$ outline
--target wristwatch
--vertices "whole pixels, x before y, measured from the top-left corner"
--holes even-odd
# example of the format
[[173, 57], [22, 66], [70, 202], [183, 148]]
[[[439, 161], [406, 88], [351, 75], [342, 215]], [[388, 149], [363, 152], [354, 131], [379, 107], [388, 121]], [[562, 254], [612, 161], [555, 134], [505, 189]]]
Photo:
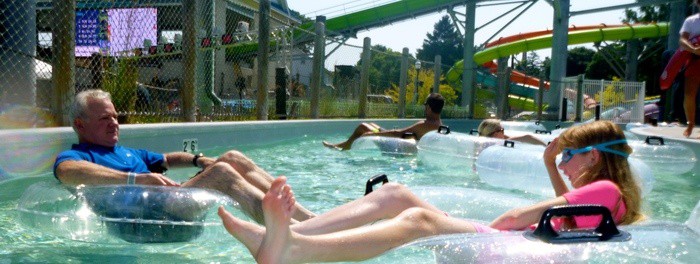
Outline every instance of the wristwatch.
[[203, 153], [199, 153], [195, 155], [194, 156], [192, 160], [192, 162], [195, 167], [199, 167], [199, 166], [197, 162], [199, 158], [204, 157]]

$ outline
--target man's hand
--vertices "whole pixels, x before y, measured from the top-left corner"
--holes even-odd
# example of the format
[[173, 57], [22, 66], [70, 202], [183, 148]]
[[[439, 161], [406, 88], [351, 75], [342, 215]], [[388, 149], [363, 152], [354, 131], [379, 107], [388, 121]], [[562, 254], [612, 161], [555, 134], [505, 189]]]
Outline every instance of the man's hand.
[[180, 184], [176, 182], [162, 174], [156, 173], [142, 173], [140, 174], [136, 174], [135, 183], [138, 184], [150, 185], [167, 186], [180, 186]]

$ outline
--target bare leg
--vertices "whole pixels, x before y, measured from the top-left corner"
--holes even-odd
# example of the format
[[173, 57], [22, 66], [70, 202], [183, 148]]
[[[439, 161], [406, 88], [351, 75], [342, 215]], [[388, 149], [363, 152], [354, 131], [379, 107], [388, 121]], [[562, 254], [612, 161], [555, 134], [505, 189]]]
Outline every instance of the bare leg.
[[342, 150], [347, 150], [351, 148], [352, 144], [355, 140], [363, 135], [368, 132], [372, 132], [380, 128], [376, 124], [370, 123], [362, 123], [355, 129], [353, 133], [346, 141], [335, 144], [330, 143], [325, 141], [323, 143], [325, 147], [334, 148]]
[[423, 208], [436, 213], [445, 214], [441, 210], [426, 202], [416, 196], [407, 188], [400, 184], [392, 183], [388, 183], [368, 195], [348, 203], [335, 208], [314, 218], [292, 225], [292, 230], [297, 233], [308, 235], [324, 234], [361, 226], [383, 219], [393, 218], [408, 208], [417, 207]]
[[[473, 225], [467, 221], [450, 217], [420, 208], [411, 208], [392, 219], [371, 225], [323, 235], [309, 236], [298, 234], [286, 228], [285, 218], [278, 218], [278, 223], [274, 228], [268, 224], [267, 232], [261, 227], [236, 218], [221, 209], [219, 213], [228, 231], [246, 245], [246, 246], [259, 262], [261, 256], [269, 256], [291, 263], [333, 261], [354, 261], [367, 259], [378, 255], [388, 250], [418, 238], [441, 234], [476, 232]], [[286, 240], [285, 244], [280, 247], [275, 247], [276, 252], [268, 252], [269, 248], [262, 245], [260, 241], [268, 238]], [[270, 216], [277, 216], [282, 215], [283, 209], [276, 209], [279, 211]]]
[[[244, 221], [234, 217], [221, 206], [218, 212], [227, 231], [245, 244], [258, 263], [281, 263], [284, 259], [280, 257], [286, 254], [288, 241], [291, 236], [291, 232], [289, 228], [291, 217], [295, 208], [295, 199], [290, 187], [286, 183], [286, 178], [282, 176], [273, 181], [270, 189], [265, 195], [262, 202], [266, 227], [266, 229], [252, 223]], [[264, 231], [269, 229], [269, 233]]]
[[[242, 153], [238, 151], [228, 151], [219, 157], [217, 161], [224, 162], [231, 165], [245, 180], [257, 188], [263, 193], [268, 191], [274, 179], [271, 175], [261, 168], [253, 161]], [[315, 214], [297, 203], [295, 212], [293, 218], [298, 221], [303, 221], [315, 216]]]
[[285, 260], [283, 256], [287, 255], [288, 244], [291, 237], [291, 232], [289, 228], [291, 216], [294, 210], [295, 199], [290, 188], [286, 183], [286, 177], [279, 177], [274, 181], [271, 189], [265, 196], [263, 200], [263, 209], [266, 226], [266, 232], [255, 258], [258, 263], [280, 263]]
[[684, 108], [686, 117], [688, 121], [688, 125], [686, 129], [683, 134], [686, 137], [690, 137], [692, 133], [693, 129], [695, 125], [696, 99], [697, 94], [698, 86], [700, 86], [700, 78], [696, 76], [686, 76], [685, 82], [684, 93]]
[[183, 184], [182, 187], [196, 187], [217, 190], [231, 197], [239, 203], [244, 211], [256, 221], [262, 223], [263, 219], [264, 221], [261, 202], [264, 196], [264, 192], [252, 185], [247, 181], [235, 170], [228, 163], [218, 162], [204, 169], [205, 170]]

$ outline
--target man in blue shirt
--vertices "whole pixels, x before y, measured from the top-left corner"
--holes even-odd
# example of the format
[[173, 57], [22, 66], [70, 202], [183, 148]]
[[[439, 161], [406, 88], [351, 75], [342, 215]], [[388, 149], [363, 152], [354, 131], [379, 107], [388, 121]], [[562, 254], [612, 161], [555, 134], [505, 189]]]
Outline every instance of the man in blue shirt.
[[[250, 216], [260, 223], [264, 222], [261, 206], [261, 201], [274, 178], [241, 153], [237, 151], [230, 151], [215, 159], [183, 152], [175, 152], [163, 154], [140, 149], [134, 149], [118, 145], [119, 135], [119, 124], [117, 120], [117, 114], [109, 93], [99, 90], [87, 90], [77, 94], [71, 109], [72, 126], [78, 136], [79, 144], [75, 144], [72, 148], [59, 154], [54, 165], [54, 176], [64, 184], [74, 186], [80, 185], [113, 184], [135, 184], [192, 187], [214, 189], [230, 196], [237, 201]], [[168, 168], [195, 166], [202, 168], [202, 171], [186, 182], [179, 184], [163, 174]], [[293, 218], [297, 221], [303, 221], [315, 215], [296, 203], [297, 211]]]

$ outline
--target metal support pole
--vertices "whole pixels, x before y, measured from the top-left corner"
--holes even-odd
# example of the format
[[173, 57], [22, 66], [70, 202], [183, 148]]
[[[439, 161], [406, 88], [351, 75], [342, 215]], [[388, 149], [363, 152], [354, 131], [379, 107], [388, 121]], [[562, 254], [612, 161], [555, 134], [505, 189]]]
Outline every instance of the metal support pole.
[[639, 122], [643, 123], [644, 121], [644, 106], [645, 92], [646, 82], [642, 82], [640, 89], [638, 91], [637, 97], [636, 99], [634, 119], [636, 119], [630, 122]]
[[637, 77], [637, 73], [639, 60], [638, 58], [641, 47], [640, 41], [637, 39], [626, 40], [627, 46], [625, 60], [626, 61], [625, 76], [625, 81], [636, 81]]
[[258, 120], [268, 120], [268, 75], [269, 71], [268, 67], [269, 63], [270, 23], [270, 0], [261, 0], [259, 7], [259, 15], [258, 40], [258, 63], [257, 94], [256, 111]]
[[[214, 93], [215, 81], [215, 49], [197, 49], [196, 75], [195, 89], [197, 106], [200, 114], [210, 115], [212, 110], [212, 105], [221, 105], [221, 99]], [[197, 24], [197, 32], [203, 32], [204, 35], [197, 36], [201, 38], [207, 37], [216, 38], [214, 30], [215, 26], [215, 0], [197, 0], [197, 16], [196, 20], [201, 22]]]
[[418, 102], [419, 92], [419, 75], [421, 67], [421, 63], [420, 60], [416, 60], [414, 67], [415, 67], [415, 71], [414, 92], [412, 102], [412, 104], [416, 104]]
[[361, 74], [361, 78], [359, 98], [358, 113], [359, 118], [365, 118], [367, 109], [367, 96], [369, 88], [369, 74], [371, 54], [371, 40], [368, 36], [364, 38], [363, 50], [361, 60], [362, 65]]
[[405, 118], [406, 99], [406, 95], [407, 75], [408, 68], [409, 48], [403, 48], [402, 54], [401, 65], [399, 85], [398, 109], [397, 118]]
[[505, 58], [499, 58], [497, 62], [497, 76], [496, 99], [496, 114], [497, 118], [501, 119], [505, 119], [505, 111], [507, 96], [508, 95], [506, 89], [508, 76], [507, 78], [507, 57]]
[[440, 80], [441, 72], [441, 55], [436, 55], [435, 57], [434, 70], [434, 80], [432, 92], [435, 93], [439, 93]]
[[196, 38], [196, 24], [197, 20], [195, 19], [196, 5], [196, 0], [182, 0], [183, 25], [182, 46], [183, 85], [181, 92], [182, 106], [182, 120], [188, 122], [196, 122], [195, 89], [195, 80], [196, 58], [197, 43]]
[[476, 97], [476, 88], [474, 84], [475, 74], [475, 64], [473, 60], [474, 54], [475, 53], [474, 48], [475, 18], [476, 8], [476, 0], [468, 1], [467, 0], [466, 7], [464, 42], [463, 64], [462, 83], [462, 97], [461, 106], [468, 108], [468, 118], [474, 118], [474, 113]]
[[286, 119], [287, 114], [286, 110], [288, 78], [287, 71], [287, 67], [277, 67], [275, 77], [276, 81], [276, 102], [275, 100], [276, 111], [275, 112], [278, 119], [282, 120]]
[[545, 76], [543, 71], [540, 76], [538, 92], [537, 103], [537, 121], [542, 120], [543, 102], [543, 98], [545, 86]]
[[325, 45], [325, 22], [326, 18], [323, 16], [317, 16], [315, 24], [315, 38], [313, 59], [312, 66], [312, 73], [310, 87], [311, 85], [311, 119], [318, 119], [319, 117], [320, 86], [324, 67]]
[[576, 101], [575, 118], [574, 122], [581, 122], [582, 118], [583, 102], [583, 85], [584, 75], [582, 74], [578, 76], [576, 88], [577, 88]]
[[679, 47], [680, 29], [684, 21], [687, 8], [687, 4], [681, 1], [677, 1], [670, 4], [670, 17], [669, 22], [670, 22], [667, 40], [667, 50], [675, 50]]
[[564, 122], [567, 121], [568, 117], [567, 119], [568, 113], [567, 114], [568, 108], [568, 99], [566, 98], [562, 98], [561, 111], [561, 116], [560, 121]]
[[54, 16], [54, 25], [62, 25], [52, 27], [54, 59], [53, 69], [52, 69], [55, 94], [53, 105], [57, 123], [61, 124], [65, 126], [70, 126], [69, 108], [75, 93], [75, 47], [76, 43], [75, 36], [76, 0], [68, 1], [54, 0], [52, 4], [54, 8], [53, 12], [60, 15]]
[[553, 2], [554, 6], [553, 25], [552, 54], [550, 77], [550, 91], [548, 94], [548, 99], [549, 107], [548, 112], [553, 112], [561, 109], [556, 106], [560, 101], [562, 90], [563, 80], [566, 73], [566, 66], [568, 43], [568, 30], [569, 18], [570, 0], [558, 0]]

